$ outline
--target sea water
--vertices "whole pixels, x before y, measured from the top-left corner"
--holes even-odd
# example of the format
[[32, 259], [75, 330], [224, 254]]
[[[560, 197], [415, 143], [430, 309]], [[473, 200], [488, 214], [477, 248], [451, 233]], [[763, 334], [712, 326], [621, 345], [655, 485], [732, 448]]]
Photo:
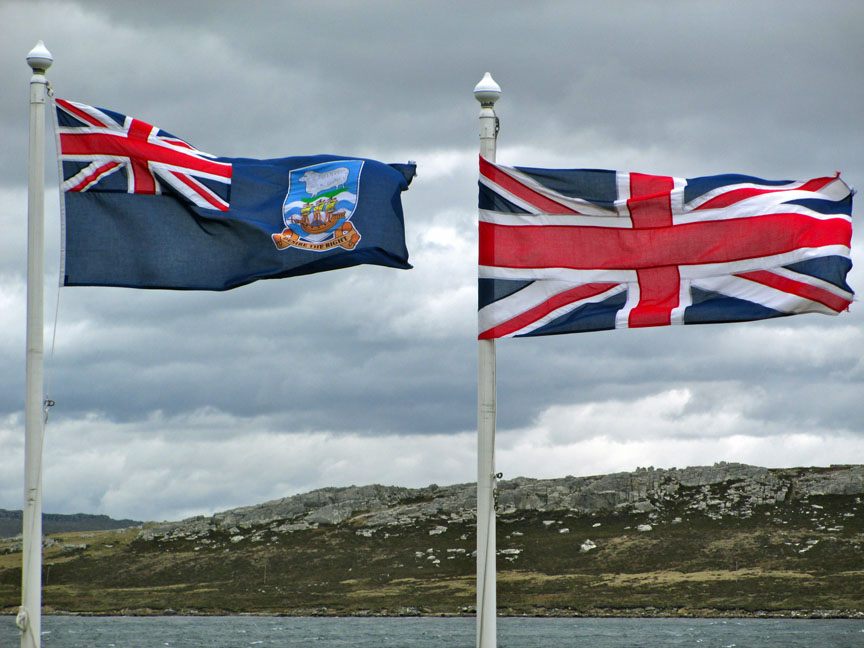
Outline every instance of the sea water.
[[[298, 648], [472, 648], [475, 644], [475, 620], [471, 618], [370, 618], [276, 617], [93, 617], [47, 616], [42, 619], [42, 647], [48, 648], [244, 648], [252, 646]], [[864, 648], [864, 620], [756, 619], [672, 619], [498, 618], [498, 644], [500, 648], [640, 648], [655, 647], [740, 648]], [[16, 648], [20, 642], [13, 616], [2, 616], [0, 620], [0, 648]]]

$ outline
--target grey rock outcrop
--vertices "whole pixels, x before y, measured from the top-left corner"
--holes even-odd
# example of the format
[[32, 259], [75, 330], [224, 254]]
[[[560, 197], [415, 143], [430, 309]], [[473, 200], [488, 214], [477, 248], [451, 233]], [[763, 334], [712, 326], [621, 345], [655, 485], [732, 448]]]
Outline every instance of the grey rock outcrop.
[[[731, 515], [747, 517], [755, 506], [829, 495], [864, 495], [864, 465], [815, 468], [776, 469], [722, 462], [712, 466], [677, 469], [640, 468], [633, 472], [587, 477], [566, 477], [558, 479], [531, 479], [522, 477], [500, 482], [498, 486], [498, 510], [502, 515], [527, 511], [590, 513], [621, 511], [655, 514], [672, 503], [715, 517]], [[476, 487], [473, 483], [442, 487], [435, 485], [418, 489], [376, 485], [321, 489], [268, 502], [145, 529], [139, 535], [140, 540], [150, 541], [199, 540], [221, 532], [232, 538], [244, 538], [249, 530], [266, 528], [278, 534], [349, 522], [368, 534], [385, 527], [402, 527], [433, 519], [437, 525], [444, 526], [449, 522], [473, 522], [476, 508]]]

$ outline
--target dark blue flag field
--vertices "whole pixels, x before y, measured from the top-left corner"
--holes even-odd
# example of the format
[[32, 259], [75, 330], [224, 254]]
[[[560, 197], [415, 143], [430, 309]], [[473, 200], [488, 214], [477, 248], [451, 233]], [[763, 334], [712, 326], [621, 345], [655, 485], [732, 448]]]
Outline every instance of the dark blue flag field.
[[416, 172], [413, 164], [385, 164], [374, 160], [322, 155], [261, 160], [210, 156], [151, 124], [111, 111], [57, 99], [58, 149], [62, 166], [63, 220], [62, 283], [67, 286], [109, 286], [201, 290], [226, 290], [266, 278], [283, 278], [366, 264], [409, 269], [401, 197]]

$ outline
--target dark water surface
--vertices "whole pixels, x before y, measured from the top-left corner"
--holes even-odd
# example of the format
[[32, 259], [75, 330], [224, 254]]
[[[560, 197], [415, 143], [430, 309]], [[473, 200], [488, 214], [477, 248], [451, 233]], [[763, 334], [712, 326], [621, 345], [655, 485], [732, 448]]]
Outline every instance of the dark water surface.
[[[294, 647], [337, 648], [472, 648], [475, 644], [475, 620], [471, 618], [371, 618], [263, 617], [62, 617], [43, 617], [43, 648], [199, 648]], [[577, 619], [499, 618], [498, 623], [498, 648], [613, 648], [672, 647], [725, 648], [864, 648], [864, 620], [711, 619]], [[20, 639], [12, 616], [0, 617], [0, 648], [18, 648]]]

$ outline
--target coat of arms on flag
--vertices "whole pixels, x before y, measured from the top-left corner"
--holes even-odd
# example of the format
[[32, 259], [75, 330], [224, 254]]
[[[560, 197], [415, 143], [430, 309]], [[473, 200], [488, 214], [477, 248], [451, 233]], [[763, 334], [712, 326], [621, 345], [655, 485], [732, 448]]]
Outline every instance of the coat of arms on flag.
[[58, 153], [61, 164], [62, 281], [65, 286], [105, 286], [189, 290], [226, 290], [262, 279], [291, 277], [367, 264], [409, 269], [400, 196], [415, 175], [415, 164], [386, 164], [372, 159], [327, 155], [311, 155], [264, 159], [218, 157], [200, 151], [191, 144], [141, 120], [112, 110], [56, 99]]
[[350, 221], [356, 205], [361, 171], [363, 166], [363, 160], [339, 160], [293, 170], [290, 175], [289, 190], [283, 205], [283, 216], [285, 227], [280, 233], [274, 233], [272, 237], [277, 248], [281, 250], [293, 247], [314, 251], [324, 251], [339, 247], [352, 250], [362, 237]]

